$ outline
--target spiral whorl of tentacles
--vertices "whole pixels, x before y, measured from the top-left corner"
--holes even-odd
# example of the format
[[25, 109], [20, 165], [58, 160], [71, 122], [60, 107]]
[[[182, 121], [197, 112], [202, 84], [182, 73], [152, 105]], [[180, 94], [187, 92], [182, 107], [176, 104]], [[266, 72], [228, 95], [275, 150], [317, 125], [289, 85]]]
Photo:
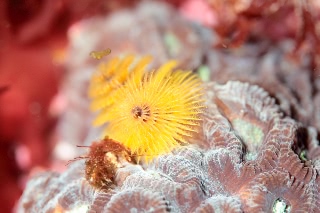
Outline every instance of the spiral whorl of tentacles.
[[170, 61], [164, 64], [154, 71], [149, 71], [145, 69], [150, 60], [150, 57], [143, 57], [138, 60], [133, 56], [128, 56], [123, 58], [116, 58], [112, 59], [106, 64], [101, 64], [99, 68], [92, 78], [89, 91], [89, 94], [92, 99], [91, 109], [100, 111], [95, 121], [97, 125], [107, 124], [104, 134], [120, 143], [132, 152], [132, 154], [140, 156], [147, 160], [149, 160], [161, 154], [167, 153], [183, 144], [187, 144], [190, 137], [199, 130], [200, 118], [200, 114], [203, 110], [203, 98], [202, 83], [200, 79], [190, 71], [176, 70], [177, 61]]

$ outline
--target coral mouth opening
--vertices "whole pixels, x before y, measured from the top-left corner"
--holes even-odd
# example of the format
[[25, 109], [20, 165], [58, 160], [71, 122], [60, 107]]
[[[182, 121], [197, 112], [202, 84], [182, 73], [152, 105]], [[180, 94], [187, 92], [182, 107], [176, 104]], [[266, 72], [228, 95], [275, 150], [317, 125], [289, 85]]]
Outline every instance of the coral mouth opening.
[[291, 206], [286, 203], [286, 201], [281, 198], [277, 198], [279, 199], [276, 199], [273, 205], [273, 207], [272, 212], [275, 213], [289, 213], [291, 209]]
[[245, 159], [249, 161], [254, 160], [257, 158], [260, 147], [263, 142], [264, 136], [265, 136], [262, 128], [260, 128], [259, 124], [252, 122], [251, 124], [250, 122], [245, 120], [245, 119], [236, 118], [231, 122], [234, 129], [241, 138], [247, 151], [246, 152]]

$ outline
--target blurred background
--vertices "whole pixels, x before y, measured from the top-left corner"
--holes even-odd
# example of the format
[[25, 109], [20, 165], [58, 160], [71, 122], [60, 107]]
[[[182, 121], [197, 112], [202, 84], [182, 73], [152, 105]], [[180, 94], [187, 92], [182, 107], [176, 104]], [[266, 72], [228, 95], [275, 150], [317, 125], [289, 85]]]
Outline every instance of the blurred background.
[[[66, 162], [84, 152], [75, 145], [90, 144], [97, 136], [98, 129], [91, 127], [92, 115], [88, 109], [87, 87], [90, 76], [99, 62], [115, 56], [130, 53], [139, 55], [152, 54], [155, 59], [153, 66], [158, 65], [171, 58], [177, 59], [181, 62], [180, 66], [198, 73], [204, 81], [214, 80], [223, 83], [229, 80], [239, 80], [257, 84], [265, 89], [276, 99], [284, 113], [300, 121], [306, 125], [311, 125], [320, 131], [320, 82], [318, 78], [320, 74], [320, 1], [316, 0], [303, 1], [298, 0], [174, 0], [152, 1], [148, 0], [1, 0], [0, 5], [0, 189], [1, 212], [13, 212], [15, 204], [21, 195], [29, 176], [39, 171], [48, 169], [58, 171], [64, 171]], [[101, 51], [108, 48], [112, 50], [111, 54], [100, 60], [93, 59], [89, 55], [91, 51]]]

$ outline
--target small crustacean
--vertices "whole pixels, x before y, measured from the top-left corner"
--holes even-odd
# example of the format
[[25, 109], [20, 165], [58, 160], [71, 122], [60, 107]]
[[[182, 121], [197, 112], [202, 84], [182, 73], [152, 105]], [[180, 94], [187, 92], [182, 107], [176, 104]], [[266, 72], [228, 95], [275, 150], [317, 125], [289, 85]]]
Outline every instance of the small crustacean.
[[106, 137], [100, 141], [94, 142], [89, 146], [77, 146], [80, 147], [85, 147], [90, 149], [89, 153], [85, 156], [81, 156], [74, 159], [69, 162], [72, 162], [81, 159], [86, 159], [85, 164], [85, 177], [88, 182], [95, 188], [99, 190], [107, 190], [113, 188], [115, 185], [114, 180], [117, 169], [122, 166], [122, 162], [132, 162], [131, 156], [129, 151], [122, 145], [118, 142], [107, 137]]
[[111, 53], [111, 49], [107, 48], [107, 49], [100, 51], [91, 51], [89, 55], [93, 58], [97, 60], [99, 60], [105, 56], [110, 54]]

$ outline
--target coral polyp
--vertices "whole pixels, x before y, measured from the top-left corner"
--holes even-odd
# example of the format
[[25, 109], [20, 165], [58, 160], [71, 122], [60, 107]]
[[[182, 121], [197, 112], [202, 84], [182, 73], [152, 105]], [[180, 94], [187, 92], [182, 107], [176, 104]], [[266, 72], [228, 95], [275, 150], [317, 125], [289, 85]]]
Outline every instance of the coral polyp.
[[[102, 75], [99, 77], [95, 76], [92, 82], [94, 84], [98, 82], [99, 86], [91, 85], [91, 95], [93, 99], [92, 105], [93, 109], [102, 109], [94, 123], [101, 124], [109, 123], [104, 133], [111, 138], [120, 142], [134, 154], [139, 156], [143, 156], [146, 160], [170, 151], [181, 144], [188, 143], [188, 139], [198, 130], [201, 113], [204, 105], [202, 97], [203, 93], [201, 80], [190, 71], [174, 70], [177, 65], [177, 61], [170, 61], [162, 65], [157, 71], [145, 72], [144, 69], [147, 64], [147, 58], [143, 58], [134, 68], [131, 72], [127, 72], [133, 61], [133, 57], [127, 57], [117, 62], [118, 66], [113, 59], [110, 65], [106, 67], [105, 73], [119, 75], [114, 77], [115, 81], [109, 80]], [[99, 83], [96, 79], [102, 79]]]

